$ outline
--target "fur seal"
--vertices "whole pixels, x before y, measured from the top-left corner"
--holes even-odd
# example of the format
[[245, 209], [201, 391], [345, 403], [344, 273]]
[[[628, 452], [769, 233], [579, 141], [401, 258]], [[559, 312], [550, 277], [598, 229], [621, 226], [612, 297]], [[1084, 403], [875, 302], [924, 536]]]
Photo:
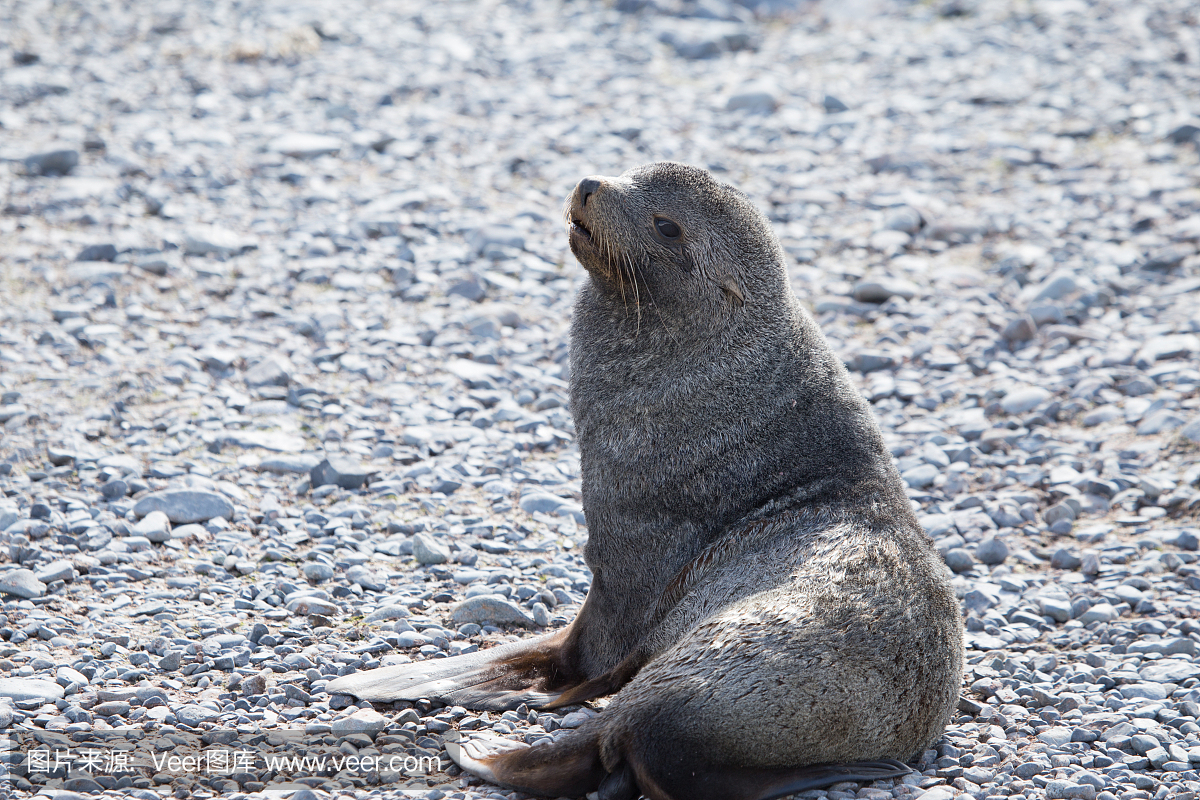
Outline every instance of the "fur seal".
[[939, 737], [957, 701], [962, 671], [962, 621], [947, 570], [916, 519], [869, 407], [790, 288], [784, 254], [767, 221], [744, 194], [697, 168], [670, 162], [642, 166], [617, 177], [589, 177], [578, 183], [567, 205], [570, 248], [591, 277], [579, 294], [572, 323], [570, 401], [581, 457], [583, 502], [589, 533], [585, 556], [595, 578], [577, 618], [561, 632], [464, 656], [370, 671], [334, 680], [326, 690], [378, 701], [429, 698], [476, 708], [557, 707], [615, 693], [604, 712], [553, 742], [533, 746], [498, 738], [447, 741], [447, 751], [461, 767], [488, 780], [534, 794], [575, 797], [595, 790], [602, 800], [763, 800], [841, 781], [902, 775], [907, 760]]

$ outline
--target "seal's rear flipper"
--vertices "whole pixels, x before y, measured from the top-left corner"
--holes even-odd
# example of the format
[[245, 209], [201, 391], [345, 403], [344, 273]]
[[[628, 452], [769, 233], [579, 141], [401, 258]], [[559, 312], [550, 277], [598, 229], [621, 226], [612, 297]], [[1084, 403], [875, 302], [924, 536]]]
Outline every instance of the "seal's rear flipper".
[[513, 710], [523, 703], [540, 708], [560, 694], [549, 687], [551, 682], [565, 679], [558, 661], [563, 632], [550, 635], [460, 656], [376, 669], [337, 678], [325, 687], [330, 694], [345, 694], [373, 702], [414, 701], [425, 698], [482, 710]]
[[633, 764], [639, 786], [645, 795], [656, 800], [769, 800], [808, 790], [821, 788], [844, 781], [870, 781], [900, 777], [913, 771], [900, 761], [881, 760], [840, 764], [814, 765], [794, 768], [755, 769], [751, 768], [707, 769], [694, 769], [678, 764], [674, 770], [661, 764]]
[[530, 746], [521, 742], [485, 734], [463, 739], [456, 731], [446, 735], [445, 744], [448, 755], [462, 769], [491, 782], [529, 793], [551, 797], [578, 797], [595, 790], [605, 777], [606, 771], [601, 762], [597, 735], [578, 728], [552, 743]]

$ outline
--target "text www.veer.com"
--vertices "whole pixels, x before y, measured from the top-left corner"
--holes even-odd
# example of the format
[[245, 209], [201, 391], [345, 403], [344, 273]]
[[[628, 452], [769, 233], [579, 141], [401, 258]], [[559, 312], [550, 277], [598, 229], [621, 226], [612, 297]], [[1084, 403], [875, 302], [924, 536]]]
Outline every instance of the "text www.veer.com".
[[[410, 774], [419, 773], [428, 774], [442, 771], [442, 763], [439, 757], [421, 757], [394, 755], [366, 756], [355, 755], [301, 756], [265, 755], [261, 757], [267, 770], [282, 774], [306, 773], [311, 774], [324, 774], [328, 769], [335, 773], [346, 770], [363, 773], [389, 771]], [[160, 758], [158, 754], [152, 756], [156, 769], [172, 771], [193, 771], [190, 758], [164, 753]], [[197, 769], [200, 759], [195, 759]]]

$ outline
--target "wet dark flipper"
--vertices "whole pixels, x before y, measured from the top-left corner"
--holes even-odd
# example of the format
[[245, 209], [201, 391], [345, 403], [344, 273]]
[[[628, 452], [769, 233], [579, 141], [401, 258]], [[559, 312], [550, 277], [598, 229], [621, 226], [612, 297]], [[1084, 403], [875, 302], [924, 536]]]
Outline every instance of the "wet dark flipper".
[[665, 752], [662, 758], [621, 759], [610, 772], [602, 762], [599, 743], [605, 715], [598, 716], [556, 740], [532, 746], [488, 733], [472, 734], [468, 739], [453, 731], [446, 736], [446, 749], [452, 760], [464, 770], [490, 782], [535, 795], [550, 797], [576, 797], [595, 791], [601, 800], [633, 800], [641, 795], [654, 800], [768, 800], [845, 781], [869, 781], [901, 777], [912, 771], [906, 764], [892, 760], [806, 766], [794, 768], [717, 768], [692, 760], [671, 759]]
[[490, 782], [531, 794], [552, 797], [579, 797], [595, 790], [607, 774], [601, 762], [596, 733], [580, 728], [553, 742], [533, 746], [489, 734], [475, 734], [468, 738], [455, 733], [446, 737], [445, 744], [448, 755], [462, 769]]
[[721, 769], [703, 768], [664, 769], [662, 764], [635, 765], [639, 785], [644, 795], [655, 800], [770, 800], [799, 792], [826, 787], [844, 781], [863, 782], [900, 777], [913, 771], [900, 761], [881, 760], [840, 764], [812, 765], [795, 768], [772, 768], [768, 769], [736, 768]]
[[483, 710], [509, 710], [525, 703], [539, 708], [556, 698], [560, 692], [547, 690], [547, 677], [553, 675], [561, 632], [547, 636], [518, 642], [470, 654], [371, 670], [337, 678], [325, 687], [330, 694], [345, 694], [373, 702], [413, 701], [426, 698]]

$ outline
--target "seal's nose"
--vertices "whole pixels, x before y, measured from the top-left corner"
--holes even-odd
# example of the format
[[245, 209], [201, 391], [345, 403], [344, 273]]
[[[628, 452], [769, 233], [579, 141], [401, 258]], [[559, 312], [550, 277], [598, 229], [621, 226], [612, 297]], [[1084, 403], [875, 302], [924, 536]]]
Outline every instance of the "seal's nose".
[[579, 182], [576, 190], [580, 199], [580, 207], [586, 207], [589, 197], [601, 187], [602, 183], [601, 179], [594, 177], [586, 177]]

